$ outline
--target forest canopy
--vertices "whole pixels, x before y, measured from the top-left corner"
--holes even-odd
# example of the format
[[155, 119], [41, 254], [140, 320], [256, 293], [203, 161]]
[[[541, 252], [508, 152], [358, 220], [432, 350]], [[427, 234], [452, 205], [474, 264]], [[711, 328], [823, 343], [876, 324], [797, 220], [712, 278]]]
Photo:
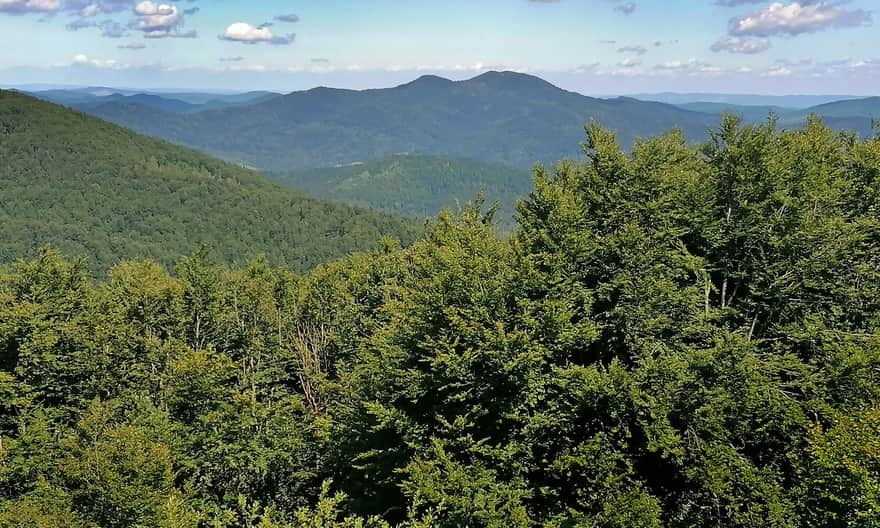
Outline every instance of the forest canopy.
[[498, 236], [491, 224], [492, 211], [478, 202], [434, 219], [422, 238], [405, 248], [388, 239], [381, 248], [326, 264], [304, 276], [257, 259], [238, 269], [219, 264], [204, 250], [180, 259], [171, 270], [151, 261], [124, 261], [95, 283], [79, 260], [66, 260], [50, 249], [9, 269], [0, 279], [0, 524], [4, 527], [489, 527], [880, 527], [880, 141], [835, 133], [814, 119], [800, 130], [778, 131], [772, 123], [744, 126], [731, 116], [701, 145], [691, 146], [678, 131], [641, 141], [625, 154], [611, 132], [590, 125], [582, 159], [535, 170], [533, 191], [518, 206], [518, 225], [508, 239]]
[[263, 254], [273, 263], [303, 272], [321, 263], [373, 247], [384, 235], [410, 242], [421, 232], [421, 223], [370, 210], [316, 200], [270, 180], [258, 173], [187, 149], [140, 135], [92, 117], [20, 94], [0, 90], [0, 244], [0, 264], [32, 256], [39, 247], [49, 244], [66, 254], [86, 257], [92, 273], [102, 273], [121, 260], [151, 258], [166, 265], [205, 242], [215, 248], [215, 255], [221, 262], [242, 264], [250, 257]]

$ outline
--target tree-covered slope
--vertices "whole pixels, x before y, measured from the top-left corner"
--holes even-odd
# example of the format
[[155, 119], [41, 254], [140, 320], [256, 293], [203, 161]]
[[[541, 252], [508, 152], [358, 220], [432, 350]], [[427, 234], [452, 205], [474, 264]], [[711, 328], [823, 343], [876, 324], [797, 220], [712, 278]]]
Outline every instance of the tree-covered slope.
[[69, 254], [91, 256], [93, 267], [102, 269], [122, 258], [152, 257], [166, 263], [192, 250], [201, 242], [209, 243], [225, 261], [242, 261], [253, 254], [264, 253], [274, 262], [300, 270], [354, 251], [372, 248], [385, 234], [410, 240], [419, 229], [412, 222], [382, 213], [314, 200], [275, 183], [256, 173], [183, 148], [139, 135], [98, 119], [17, 93], [2, 91], [0, 97], [0, 259], [6, 262], [29, 255], [38, 247], [48, 243]]
[[535, 171], [535, 187], [518, 208], [518, 226], [507, 240], [498, 236], [479, 204], [438, 216], [412, 246], [387, 245], [298, 275], [258, 260], [233, 268], [219, 265], [203, 252], [179, 260], [173, 274], [151, 261], [120, 263], [100, 282], [91, 281], [81, 265], [47, 251], [0, 272], [0, 528], [878, 528], [880, 520], [880, 140], [858, 141], [812, 120], [803, 129], [780, 131], [769, 125], [743, 126], [728, 116], [706, 144], [693, 146], [678, 132], [650, 139], [625, 153], [608, 130], [590, 126], [582, 159]]
[[436, 215], [442, 208], [473, 200], [482, 191], [489, 202], [498, 201], [500, 208], [498, 219], [501, 225], [508, 227], [513, 223], [513, 209], [516, 199], [526, 196], [532, 187], [531, 174], [527, 171], [490, 163], [459, 159], [417, 155], [398, 155], [380, 160], [336, 167], [299, 171], [291, 174], [284, 174], [277, 176], [294, 187], [316, 196], [357, 205], [365, 205], [412, 217], [424, 217]]
[[704, 139], [709, 125], [717, 122], [717, 116], [691, 112], [669, 105], [626, 98], [602, 100], [562, 90], [536, 77], [509, 72], [490, 72], [460, 83], [429, 75], [395, 88], [359, 91], [319, 88], [290, 94], [243, 107], [181, 115], [112, 102], [90, 110], [95, 115], [140, 132], [204, 150], [223, 157], [274, 172], [329, 166], [374, 160], [402, 152], [457, 157], [503, 163], [513, 167], [529, 169], [535, 161], [553, 162], [564, 157], [576, 156], [584, 125], [593, 119], [617, 131], [623, 143], [630, 146], [634, 140], [680, 126], [693, 139]]
[[718, 115], [729, 113], [736, 114], [751, 122], [758, 122], [766, 120], [772, 114], [779, 116], [786, 116], [791, 115], [800, 116], [800, 110], [791, 108], [767, 105], [739, 105], [726, 103], [708, 102], [695, 102], [678, 105], [679, 107], [687, 110], [709, 114]]
[[106, 97], [96, 97], [86, 102], [74, 104], [73, 107], [82, 111], [89, 111], [87, 110], [105, 104], [116, 103], [138, 105], [148, 108], [173, 113], [187, 113], [195, 111], [200, 106], [191, 104], [175, 99], [149, 94], [140, 94], [128, 95], [114, 94]]
[[768, 105], [739, 105], [720, 102], [695, 102], [677, 105], [681, 108], [697, 112], [718, 115], [725, 113], [736, 114], [751, 123], [765, 122], [771, 114], [777, 118], [780, 128], [796, 129], [804, 125], [811, 115], [819, 116], [826, 125], [837, 131], [853, 131], [863, 138], [872, 137], [875, 133], [875, 123], [880, 115], [880, 97], [869, 97], [858, 99], [846, 99], [804, 108], [793, 108]]
[[816, 106], [806, 109], [803, 113], [808, 114], [812, 113], [824, 117], [849, 117], [860, 116], [870, 118], [880, 118], [880, 97], [866, 97], [868, 98], [853, 99], [837, 101]]
[[118, 90], [111, 88], [96, 87], [92, 88], [41, 90], [26, 93], [40, 99], [85, 111], [109, 103], [118, 103], [122, 105], [138, 105], [142, 107], [162, 110], [172, 113], [193, 113], [207, 110], [242, 106], [268, 100], [275, 97], [280, 97], [280, 94], [262, 91], [231, 94], [203, 93], [194, 92], [190, 93], [144, 92], [128, 90]]

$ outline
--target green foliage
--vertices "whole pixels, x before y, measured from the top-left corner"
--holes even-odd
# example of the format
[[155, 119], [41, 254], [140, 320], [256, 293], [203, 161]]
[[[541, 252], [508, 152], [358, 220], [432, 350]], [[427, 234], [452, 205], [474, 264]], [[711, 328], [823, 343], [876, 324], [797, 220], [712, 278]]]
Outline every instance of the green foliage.
[[104, 271], [123, 259], [151, 258], [167, 265], [202, 242], [210, 245], [223, 262], [242, 262], [251, 255], [266, 254], [271, 261], [303, 272], [319, 263], [373, 247], [384, 236], [394, 236], [408, 242], [419, 232], [417, 223], [366, 210], [317, 201], [273, 183], [256, 173], [179, 147], [149, 139], [90, 117], [12, 92], [0, 91], [0, 220], [0, 264], [35, 255], [38, 248], [49, 244], [67, 254], [88, 257], [91, 271]]
[[704, 139], [707, 127], [717, 120], [717, 114], [699, 114], [668, 105], [626, 98], [600, 99], [565, 91], [537, 77], [511, 72], [489, 72], [460, 83], [429, 75], [398, 87], [361, 91], [321, 88], [292, 93], [240, 107], [181, 114], [163, 111], [140, 104], [114, 102], [82, 110], [134, 130], [276, 173], [382, 159], [400, 153], [428, 154], [500, 163], [526, 171], [537, 161], [550, 162], [576, 154], [583, 124], [592, 118], [615, 129], [627, 146], [638, 138], [657, 134], [674, 126], [683, 127], [693, 139]]
[[406, 248], [387, 238], [379, 249], [320, 266], [303, 277], [260, 258], [230, 269], [203, 248], [177, 262], [174, 275], [153, 261], [126, 261], [112, 268], [101, 283], [91, 281], [83, 264], [46, 250], [0, 276], [0, 526], [277, 528], [440, 527], [845, 527], [880, 526], [880, 194], [880, 142], [833, 132], [815, 119], [797, 131], [778, 131], [773, 122], [748, 127], [728, 116], [706, 145], [690, 145], [680, 131], [638, 142], [629, 155], [620, 149], [614, 134], [595, 125], [588, 127], [583, 159], [536, 170], [534, 189], [517, 208], [518, 226], [508, 240], [498, 236], [482, 200], [431, 220], [422, 238]]
[[496, 219], [500, 227], [507, 231], [513, 228], [514, 203], [531, 191], [531, 179], [527, 171], [489, 163], [440, 157], [413, 155], [399, 155], [377, 161], [277, 175], [278, 179], [314, 196], [361, 206], [367, 206], [410, 217], [426, 217], [436, 215], [443, 209], [466, 201], [483, 192], [490, 201], [499, 201], [500, 209]]

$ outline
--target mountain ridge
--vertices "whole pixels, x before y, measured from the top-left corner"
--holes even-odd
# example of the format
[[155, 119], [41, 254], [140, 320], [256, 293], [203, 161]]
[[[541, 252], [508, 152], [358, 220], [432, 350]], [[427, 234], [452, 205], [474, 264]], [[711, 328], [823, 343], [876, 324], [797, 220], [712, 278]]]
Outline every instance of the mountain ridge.
[[5, 243], [0, 250], [0, 263], [32, 255], [39, 247], [48, 244], [72, 255], [91, 255], [94, 270], [105, 270], [122, 258], [152, 258], [166, 264], [208, 242], [219, 258], [230, 263], [263, 254], [271, 261], [303, 272], [324, 261], [375, 247], [384, 235], [411, 241], [421, 229], [419, 223], [375, 211], [321, 201], [274, 182], [260, 174], [188, 149], [141, 135], [74, 110], [9, 91], [0, 91], [0, 187], [0, 237]]
[[229, 159], [276, 172], [349, 163], [353, 161], [377, 159], [399, 152], [473, 159], [528, 169], [536, 162], [555, 163], [558, 159], [580, 155], [575, 146], [583, 139], [583, 127], [594, 119], [617, 131], [624, 146], [629, 146], [637, 139], [678, 127], [698, 137], [718, 118], [683, 110], [673, 106], [630, 100], [611, 102], [563, 90], [538, 77], [512, 72], [488, 72], [470, 79], [444, 82], [438, 77], [425, 77], [392, 88], [349, 90], [322, 87], [291, 93], [243, 107], [209, 110], [183, 117], [151, 112], [133, 114], [109, 104], [89, 111], [95, 115], [140, 132], [187, 145]]

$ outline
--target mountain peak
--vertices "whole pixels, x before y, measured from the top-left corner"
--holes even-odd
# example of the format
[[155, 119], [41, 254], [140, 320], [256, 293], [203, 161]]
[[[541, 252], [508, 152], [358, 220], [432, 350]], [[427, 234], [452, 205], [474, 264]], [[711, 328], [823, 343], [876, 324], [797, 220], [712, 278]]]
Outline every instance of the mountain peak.
[[426, 74], [428, 75], [423, 75], [408, 83], [403, 84], [399, 87], [445, 87], [454, 83], [452, 81], [441, 76]]
[[563, 90], [547, 81], [535, 76], [523, 73], [511, 71], [496, 71], [492, 70], [484, 73], [465, 81], [461, 82], [465, 84], [476, 85], [481, 85], [496, 90], [552, 90], [558, 92], [564, 91]]

